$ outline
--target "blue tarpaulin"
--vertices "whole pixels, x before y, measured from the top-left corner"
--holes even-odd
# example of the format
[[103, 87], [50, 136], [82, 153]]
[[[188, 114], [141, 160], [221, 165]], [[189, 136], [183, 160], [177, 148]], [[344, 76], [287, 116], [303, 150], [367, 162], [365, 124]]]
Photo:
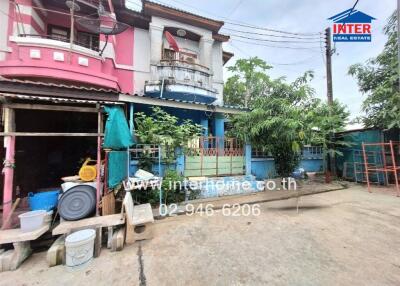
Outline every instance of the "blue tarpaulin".
[[132, 136], [130, 132], [126, 118], [122, 108], [118, 106], [114, 106], [110, 107], [106, 106], [105, 111], [108, 115], [108, 117], [105, 128], [104, 141], [103, 147], [113, 149], [125, 149], [134, 144]]

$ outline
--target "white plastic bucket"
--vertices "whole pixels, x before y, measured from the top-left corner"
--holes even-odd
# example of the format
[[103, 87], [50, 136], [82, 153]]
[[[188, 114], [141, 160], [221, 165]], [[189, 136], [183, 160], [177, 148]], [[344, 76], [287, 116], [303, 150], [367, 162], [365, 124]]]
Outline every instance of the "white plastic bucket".
[[23, 232], [28, 232], [33, 231], [42, 227], [44, 223], [44, 219], [47, 214], [46, 210], [34, 210], [36, 211], [32, 211], [21, 214], [18, 216], [20, 220], [21, 230]]
[[[80, 185], [87, 185], [91, 186], [95, 188], [97, 188], [97, 182], [66, 182], [62, 184], [61, 185], [62, 191], [65, 192], [73, 187]], [[100, 184], [100, 189], [102, 190], [103, 183]]]
[[93, 258], [95, 233], [95, 230], [91, 229], [87, 229], [75, 232], [67, 236], [65, 241], [66, 253], [66, 266], [72, 269], [79, 268], [86, 266]]

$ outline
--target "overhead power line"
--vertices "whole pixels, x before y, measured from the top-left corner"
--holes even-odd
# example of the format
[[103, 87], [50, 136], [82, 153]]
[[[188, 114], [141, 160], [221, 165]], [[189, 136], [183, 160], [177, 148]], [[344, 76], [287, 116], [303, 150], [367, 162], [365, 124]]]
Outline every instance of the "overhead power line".
[[287, 63], [281, 63], [271, 62], [269, 61], [267, 62], [273, 65], [277, 65], [290, 66], [300, 65], [304, 64], [308, 62], [310, 62], [310, 60], [316, 58], [316, 55], [314, 55], [310, 57], [302, 60], [300, 61], [293, 62]]
[[274, 48], [292, 49], [311, 50], [320, 52], [319, 51], [319, 46], [302, 47], [296, 46], [280, 46], [270, 45], [258, 42], [253, 42], [236, 39], [230, 39], [237, 42], [246, 43], [252, 45], [269, 47]]
[[320, 40], [306, 41], [302, 41], [282, 40], [273, 40], [261, 38], [257, 38], [244, 36], [240, 35], [232, 34], [229, 35], [231, 36], [246, 39], [263, 42], [267, 42], [284, 43], [299, 43], [303, 44], [316, 43], [320, 43]]
[[[322, 34], [320, 32], [308, 33], [292, 32], [275, 29], [264, 27], [257, 26], [247, 23], [240, 21], [234, 21], [226, 17], [221, 16], [199, 8], [181, 1], [175, 0], [170, 0], [173, 2], [178, 3], [184, 6], [192, 8], [197, 13], [199, 11], [217, 18], [224, 20], [226, 25], [227, 24], [234, 25], [244, 27], [260, 30], [262, 30], [279, 33], [292, 35], [305, 36], [314, 36]], [[156, 0], [152, 0], [155, 2], [166, 6], [171, 7], [171, 5], [162, 1]]]
[[241, 33], [245, 34], [258, 35], [272, 37], [277, 38], [281, 38], [300, 39], [310, 40], [315, 39], [319, 39], [323, 38], [321, 35], [317, 36], [299, 36], [281, 35], [265, 33], [262, 33], [254, 32], [250, 30], [247, 31], [234, 29], [223, 27], [221, 28], [224, 30]]
[[251, 55], [245, 51], [234, 44], [232, 43], [234, 42], [230, 41], [227, 43], [244, 55], [248, 57], [251, 57]]
[[356, 1], [353, 6], [351, 10], [349, 11], [348, 18], [354, 10], [357, 5], [359, 1], [360, 0], [356, 0]]
[[228, 14], [226, 17], [229, 17], [234, 14], [234, 12], [238, 9], [241, 4], [242, 4], [243, 0], [239, 0], [239, 1], [234, 7]]
[[279, 33], [292, 35], [305, 36], [313, 36], [320, 35], [320, 32], [310, 33], [288, 32], [290, 31], [288, 31], [278, 30], [264, 27], [256, 26], [248, 24], [242, 24], [238, 22], [226, 21], [224, 22], [227, 24], [234, 25], [244, 27], [260, 30], [262, 30]]

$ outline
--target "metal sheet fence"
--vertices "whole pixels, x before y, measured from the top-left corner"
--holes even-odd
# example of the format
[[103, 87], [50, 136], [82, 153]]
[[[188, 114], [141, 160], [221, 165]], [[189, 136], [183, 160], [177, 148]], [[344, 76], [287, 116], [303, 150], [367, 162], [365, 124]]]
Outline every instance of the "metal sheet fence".
[[233, 175], [240, 175], [244, 174], [245, 167], [244, 151], [243, 144], [235, 138], [218, 137], [212, 136], [214, 137], [201, 137], [190, 142], [185, 157], [185, 176], [210, 176]]

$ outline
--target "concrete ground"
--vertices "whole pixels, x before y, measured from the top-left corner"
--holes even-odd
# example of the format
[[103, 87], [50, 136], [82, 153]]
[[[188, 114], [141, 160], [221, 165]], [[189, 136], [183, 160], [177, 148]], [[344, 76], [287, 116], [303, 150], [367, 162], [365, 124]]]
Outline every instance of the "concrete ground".
[[305, 197], [301, 198], [299, 214], [296, 213], [296, 199], [260, 204], [260, 216], [224, 216], [221, 210], [216, 211], [212, 217], [198, 214], [191, 216], [184, 215], [157, 221], [154, 239], [126, 247], [122, 252], [112, 253], [106, 249], [85, 269], [71, 273], [63, 266], [48, 268], [45, 261], [45, 253], [38, 253], [29, 258], [17, 271], [0, 273], [0, 285], [180, 285], [381, 285], [400, 285], [400, 198], [394, 196], [392, 192], [374, 191], [371, 195], [362, 186], [354, 186], [348, 189]]

